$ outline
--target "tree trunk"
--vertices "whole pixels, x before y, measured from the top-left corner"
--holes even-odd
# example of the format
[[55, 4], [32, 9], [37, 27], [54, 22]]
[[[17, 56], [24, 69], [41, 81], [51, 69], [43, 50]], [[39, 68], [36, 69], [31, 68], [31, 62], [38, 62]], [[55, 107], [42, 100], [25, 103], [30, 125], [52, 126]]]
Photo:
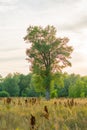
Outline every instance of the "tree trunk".
[[46, 92], [45, 97], [46, 95], [46, 100], [50, 100], [50, 87], [51, 77], [50, 70], [50, 66], [47, 66], [46, 71]]
[[50, 100], [50, 88], [48, 86], [46, 89], [46, 93], [45, 94], [46, 100]]

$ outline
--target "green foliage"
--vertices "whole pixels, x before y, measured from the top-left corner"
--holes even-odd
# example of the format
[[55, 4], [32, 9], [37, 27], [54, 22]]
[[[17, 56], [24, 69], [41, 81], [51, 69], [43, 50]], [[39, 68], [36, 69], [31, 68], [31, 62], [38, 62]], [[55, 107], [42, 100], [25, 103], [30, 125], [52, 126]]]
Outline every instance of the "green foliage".
[[[45, 85], [43, 86], [46, 90], [46, 93], [49, 93], [47, 96], [49, 98], [51, 83], [51, 74], [57, 72], [62, 71], [62, 69], [68, 66], [71, 66], [71, 64], [69, 60], [72, 50], [73, 51], [72, 47], [67, 45], [69, 39], [65, 37], [63, 38], [57, 38], [56, 35], [56, 28], [53, 26], [49, 26], [49, 25], [44, 28], [43, 28], [40, 26], [30, 26], [27, 30], [27, 34], [24, 38], [24, 40], [28, 42], [30, 45], [30, 49], [29, 47], [26, 51], [26, 55], [28, 56], [27, 60], [31, 63], [31, 71], [35, 74], [39, 75], [41, 81], [41, 83], [43, 78]], [[35, 85], [38, 86], [38, 83]], [[40, 87], [41, 89], [41, 86]]]
[[57, 89], [55, 89], [51, 91], [51, 98], [59, 97], [58, 96]]
[[31, 74], [26, 75], [26, 76], [22, 74], [19, 75], [19, 80], [20, 80], [18, 84], [19, 86], [19, 96], [25, 95], [24, 94], [26, 90], [26, 89], [30, 87], [31, 78]]
[[69, 96], [72, 97], [76, 97], [74, 98], [79, 97], [85, 97], [85, 93], [84, 89], [85, 85], [84, 87], [84, 82], [80, 80], [77, 80], [76, 84], [73, 85], [69, 87]]
[[64, 37], [65, 38], [57, 38], [56, 35], [56, 28], [52, 26], [50, 26], [48, 25], [47, 27], [43, 28], [39, 26], [30, 26], [27, 30], [27, 34], [24, 38], [24, 40], [28, 42], [31, 46], [31, 47], [26, 50], [26, 53], [28, 57], [28, 61], [31, 62], [32, 66], [32, 69], [34, 73], [38, 73], [42, 75], [42, 71], [48, 72], [48, 73], [52, 71], [53, 72], [62, 70], [64, 67], [72, 65], [71, 64], [68, 60], [70, 57], [70, 55], [73, 49], [72, 48], [72, 47], [67, 45], [68, 40], [69, 42], [68, 38]]
[[0, 83], [0, 91], [4, 90], [3, 89], [3, 83]]
[[18, 96], [19, 94], [19, 86], [18, 85], [19, 81], [18, 77], [14, 74], [15, 75], [8, 75], [4, 80], [3, 86], [5, 86], [2, 88], [10, 94], [10, 96]]
[[11, 96], [32, 97], [44, 97], [45, 95], [46, 90], [44, 86], [48, 85], [49, 82], [47, 81], [51, 80], [50, 83], [50, 96], [51, 98], [60, 97], [72, 97], [76, 98], [79, 97], [83, 97], [81, 98], [87, 97], [87, 76], [85, 76], [81, 77], [80, 75], [70, 74], [71, 75], [64, 73], [53, 73], [55, 74], [51, 74], [51, 76], [47, 79], [37, 74], [30, 74], [26, 75], [20, 74], [10, 74], [4, 78], [1, 79], [3, 79], [0, 83], [0, 92], [2, 95], [3, 91], [4, 91], [8, 93], [10, 97]]
[[31, 87], [26, 89], [26, 93], [27, 97], [39, 97], [40, 96], [40, 92], [37, 92], [33, 86]]
[[0, 91], [0, 97], [9, 97], [9, 93], [6, 91]]
[[58, 97], [59, 95], [59, 91], [64, 87], [64, 83], [62, 73], [57, 73], [52, 75], [51, 86], [51, 97]]
[[44, 86], [44, 80], [43, 79], [40, 75], [34, 74], [32, 76], [31, 82], [31, 86], [35, 88], [34, 89], [38, 92], [44, 92], [45, 91]]

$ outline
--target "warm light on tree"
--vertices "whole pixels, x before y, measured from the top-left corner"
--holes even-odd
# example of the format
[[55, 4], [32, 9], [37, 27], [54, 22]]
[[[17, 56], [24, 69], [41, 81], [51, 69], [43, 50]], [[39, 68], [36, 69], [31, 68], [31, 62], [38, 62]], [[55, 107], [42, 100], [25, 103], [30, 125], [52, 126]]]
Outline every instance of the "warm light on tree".
[[30, 44], [29, 48], [26, 51], [27, 59], [32, 66], [31, 65], [31, 70], [32, 72], [37, 74], [43, 77], [46, 82], [45, 86], [46, 92], [46, 98], [49, 99], [50, 95], [50, 88], [51, 74], [57, 72], [62, 71], [62, 69], [68, 66], [71, 66], [71, 64], [69, 60], [67, 60], [71, 58], [70, 56], [72, 51], [73, 51], [72, 47], [67, 45], [67, 44], [69, 40], [67, 37], [61, 38], [57, 38], [56, 35], [56, 28], [53, 26], [49, 26], [49, 25], [44, 28], [40, 26], [30, 26], [27, 30], [27, 34], [24, 38], [25, 41]]

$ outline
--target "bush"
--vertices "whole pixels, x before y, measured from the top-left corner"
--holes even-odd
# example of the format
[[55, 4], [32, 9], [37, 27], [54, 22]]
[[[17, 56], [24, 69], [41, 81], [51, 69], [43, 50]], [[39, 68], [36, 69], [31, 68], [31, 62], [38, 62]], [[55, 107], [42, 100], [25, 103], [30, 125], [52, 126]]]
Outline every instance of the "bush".
[[0, 93], [0, 97], [9, 97], [9, 93], [5, 91], [1, 91]]

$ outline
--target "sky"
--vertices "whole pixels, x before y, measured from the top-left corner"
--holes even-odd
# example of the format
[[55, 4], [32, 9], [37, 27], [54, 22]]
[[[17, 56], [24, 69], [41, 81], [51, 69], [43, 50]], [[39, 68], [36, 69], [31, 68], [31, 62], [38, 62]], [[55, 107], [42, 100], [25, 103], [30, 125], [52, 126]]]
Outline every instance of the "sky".
[[52, 25], [56, 27], [57, 31], [57, 36], [60, 37], [67, 37], [70, 39], [69, 44], [70, 45], [74, 48], [74, 50], [71, 56], [72, 56], [71, 60], [70, 60], [72, 64], [72, 67], [67, 67], [67, 68], [63, 70], [69, 73], [73, 73], [83, 75], [87, 75], [87, 0], [34, 0], [0, 0], [0, 75], [5, 76], [10, 73], [18, 72], [19, 73], [28, 74], [29, 72], [29, 63], [24, 59], [26, 59], [26, 55], [25, 51], [28, 46], [25, 42], [23, 38], [27, 33], [26, 32], [27, 28], [31, 25], [43, 26]]

